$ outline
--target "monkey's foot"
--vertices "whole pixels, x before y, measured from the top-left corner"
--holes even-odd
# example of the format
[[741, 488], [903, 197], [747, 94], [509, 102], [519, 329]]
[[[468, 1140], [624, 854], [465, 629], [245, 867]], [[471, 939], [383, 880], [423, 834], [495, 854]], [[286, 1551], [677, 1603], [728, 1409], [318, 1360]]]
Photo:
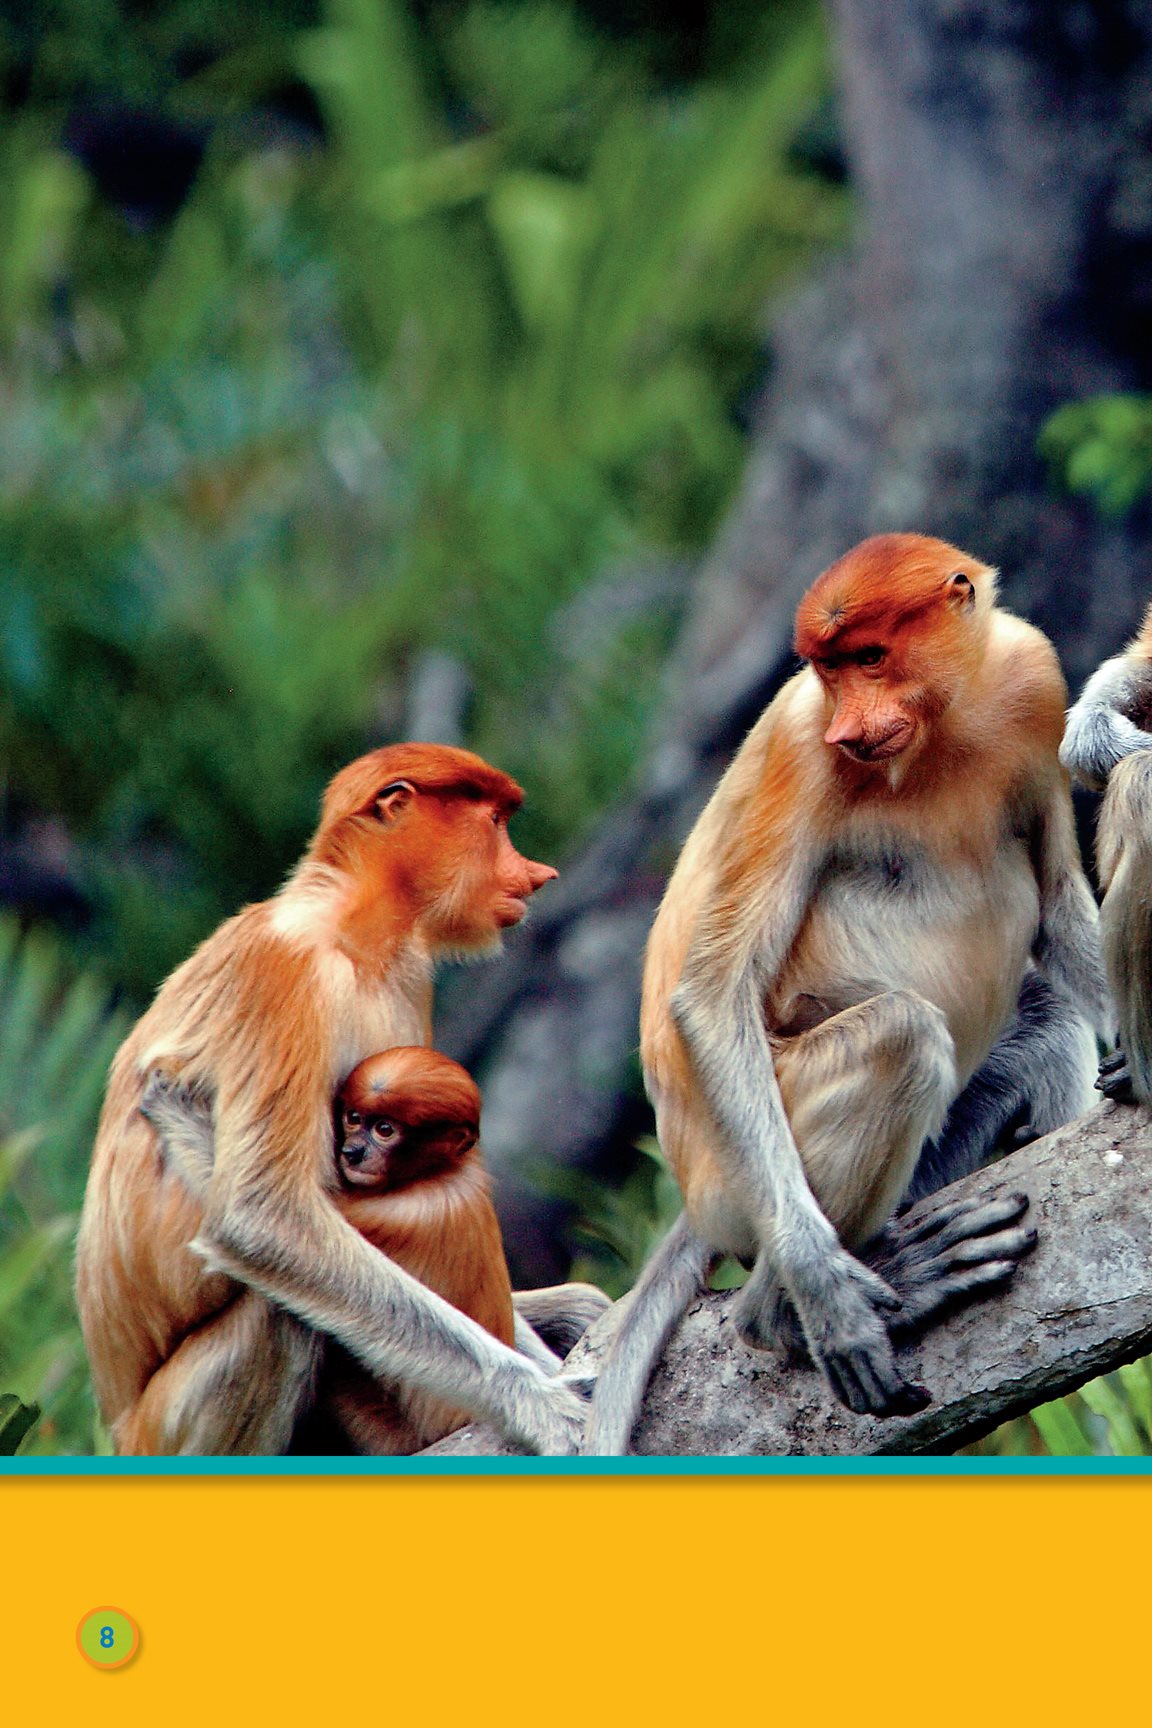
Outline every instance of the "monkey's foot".
[[992, 1198], [947, 1199], [946, 1191], [924, 1198], [888, 1224], [860, 1255], [901, 1295], [902, 1307], [889, 1318], [889, 1333], [896, 1340], [917, 1334], [928, 1322], [964, 1300], [999, 1289], [1009, 1282], [1020, 1260], [1037, 1245], [1037, 1231], [1019, 1225], [1030, 1203], [1024, 1194], [1014, 1193]]
[[1101, 1060], [1095, 1086], [1106, 1097], [1114, 1101], [1128, 1103], [1136, 1103], [1131, 1073], [1129, 1069], [1126, 1054], [1122, 1049], [1118, 1049]]
[[887, 1417], [914, 1414], [931, 1401], [927, 1388], [905, 1380], [894, 1360], [889, 1333], [893, 1311], [899, 1308], [899, 1296], [880, 1276], [841, 1249], [822, 1288], [809, 1290], [811, 1334], [804, 1328], [792, 1298], [777, 1284], [767, 1284], [756, 1271], [738, 1297], [732, 1320], [741, 1339], [755, 1349], [782, 1348], [794, 1359], [810, 1359], [820, 1368], [837, 1398], [855, 1413]]

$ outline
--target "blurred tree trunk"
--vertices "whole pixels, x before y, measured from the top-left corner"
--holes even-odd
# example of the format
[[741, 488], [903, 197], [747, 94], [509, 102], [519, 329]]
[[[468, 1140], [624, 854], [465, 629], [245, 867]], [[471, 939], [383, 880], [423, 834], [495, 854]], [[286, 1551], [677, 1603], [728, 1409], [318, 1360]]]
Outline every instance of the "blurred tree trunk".
[[603, 1172], [644, 1122], [634, 1059], [641, 945], [677, 847], [744, 732], [789, 668], [792, 611], [805, 586], [834, 558], [869, 532], [910, 528], [951, 539], [1001, 567], [1005, 600], [1055, 638], [1073, 687], [1124, 639], [1152, 590], [1152, 516], [1145, 506], [1121, 522], [1104, 522], [1086, 503], [1054, 495], [1035, 447], [1048, 413], [1069, 399], [1152, 386], [1152, 8], [1129, 0], [836, 0], [831, 12], [841, 81], [844, 142], [857, 197], [857, 240], [782, 316], [772, 334], [772, 366], [741, 494], [716, 548], [699, 572], [684, 633], [669, 671], [666, 702], [633, 796], [613, 811], [497, 967], [473, 975], [439, 1030], [446, 1046], [483, 1074], [486, 1148], [495, 1171], [515, 1274], [522, 1283], [546, 1280], [562, 1271], [566, 1253], [555, 1237], [561, 1214], [514, 1171], [556, 1163]]

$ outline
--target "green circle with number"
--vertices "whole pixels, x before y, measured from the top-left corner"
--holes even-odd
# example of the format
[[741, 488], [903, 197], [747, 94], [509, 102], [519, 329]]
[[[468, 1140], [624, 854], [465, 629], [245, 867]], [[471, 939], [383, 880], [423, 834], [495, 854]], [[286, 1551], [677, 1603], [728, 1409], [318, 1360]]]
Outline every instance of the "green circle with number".
[[139, 1642], [139, 1630], [134, 1620], [120, 1608], [102, 1607], [90, 1611], [82, 1620], [77, 1630], [77, 1641], [81, 1654], [92, 1664], [103, 1669], [117, 1668], [128, 1662], [135, 1653]]

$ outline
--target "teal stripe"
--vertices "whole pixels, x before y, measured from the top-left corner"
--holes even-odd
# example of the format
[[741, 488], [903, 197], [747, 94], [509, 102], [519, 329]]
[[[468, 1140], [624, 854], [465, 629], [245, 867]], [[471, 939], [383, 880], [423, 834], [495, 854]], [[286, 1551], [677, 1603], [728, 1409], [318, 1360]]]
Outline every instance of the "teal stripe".
[[976, 1476], [1142, 1475], [1152, 1473], [1152, 1457], [866, 1457], [657, 1457], [577, 1459], [528, 1457], [397, 1459], [305, 1457], [279, 1458], [183, 1458], [29, 1457], [0, 1459], [0, 1475], [27, 1477], [54, 1476], [140, 1477], [235, 1476], [406, 1476], [416, 1478], [455, 1476], [723, 1476]]

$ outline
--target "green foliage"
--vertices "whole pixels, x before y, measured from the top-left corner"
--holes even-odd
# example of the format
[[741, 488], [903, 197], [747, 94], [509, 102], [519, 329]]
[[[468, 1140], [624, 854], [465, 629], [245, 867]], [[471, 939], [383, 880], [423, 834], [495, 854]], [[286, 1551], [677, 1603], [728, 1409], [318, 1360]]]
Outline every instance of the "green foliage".
[[[139, 997], [239, 902], [266, 894], [302, 848], [323, 782], [341, 760], [402, 730], [412, 666], [426, 649], [448, 650], [472, 676], [468, 741], [525, 781], [530, 797], [520, 832], [527, 848], [555, 854], [624, 786], [641, 749], [679, 599], [670, 584], [612, 628], [573, 633], [570, 607], [637, 561], [671, 560], [706, 540], [738, 471], [743, 443], [731, 410], [756, 360], [764, 295], [841, 223], [841, 195], [790, 162], [788, 138], [825, 86], [822, 34], [809, 4], [783, 3], [735, 71], [670, 94], [656, 88], [630, 50], [603, 42], [558, 0], [506, 7], [473, 0], [421, 23], [397, 0], [328, 0], [315, 28], [280, 34], [275, 53], [313, 84], [330, 131], [323, 149], [220, 129], [191, 198], [170, 227], [137, 233], [98, 202], [39, 116], [10, 122], [0, 135], [0, 391], [6, 416], [0, 467], [0, 757], [16, 804], [62, 818], [97, 910], [86, 953]], [[270, 75], [245, 10], [236, 60], [218, 57], [195, 83], [225, 114], [247, 75], [250, 100]], [[132, 40], [168, 89], [176, 37], [151, 24]], [[116, 35], [118, 11], [90, 0], [92, 37]]]
[[626, 1293], [682, 1208], [676, 1181], [665, 1164], [654, 1139], [646, 1138], [637, 1144], [635, 1166], [619, 1187], [611, 1188], [575, 1171], [540, 1165], [527, 1173], [538, 1190], [571, 1202], [579, 1218], [573, 1229], [575, 1254], [570, 1277], [594, 1283], [615, 1299]]
[[44, 1413], [30, 1449], [67, 1452], [92, 1450], [93, 1421], [82, 1347], [71, 1293], [71, 1250], [90, 1148], [108, 1064], [126, 1029], [124, 1016], [109, 1012], [107, 991], [88, 975], [74, 976], [54, 944], [38, 932], [22, 937], [12, 921], [0, 921], [0, 1382], [24, 1402], [38, 1405]]
[[26, 1406], [12, 1394], [0, 1394], [0, 1456], [12, 1456], [18, 1451], [25, 1438], [40, 1416], [39, 1406]]
[[1144, 1358], [1085, 1385], [1076, 1393], [1036, 1409], [1004, 1426], [970, 1450], [979, 1454], [1001, 1456], [1045, 1454], [1056, 1456], [1152, 1456], [1152, 1358]]
[[1152, 489], [1152, 396], [1113, 393], [1067, 404], [1050, 417], [1041, 432], [1039, 451], [1049, 461], [1054, 477], [1069, 490], [1088, 494], [1105, 515], [1122, 516]]

